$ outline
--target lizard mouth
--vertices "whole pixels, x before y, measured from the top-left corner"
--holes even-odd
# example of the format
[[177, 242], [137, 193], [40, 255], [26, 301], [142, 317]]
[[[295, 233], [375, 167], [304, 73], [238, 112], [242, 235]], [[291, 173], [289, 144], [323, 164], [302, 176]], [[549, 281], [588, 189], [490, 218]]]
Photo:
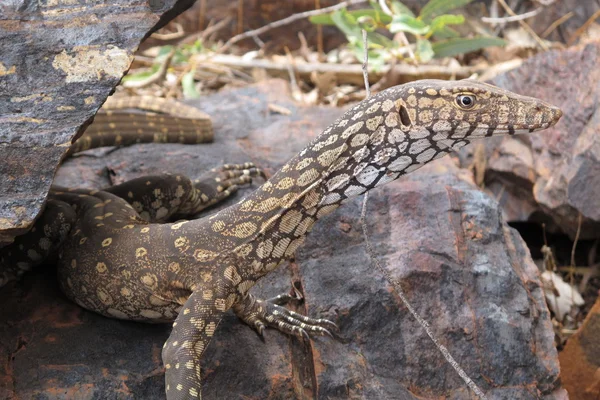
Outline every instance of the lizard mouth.
[[529, 133], [549, 128], [557, 124], [563, 114], [559, 108], [549, 105], [545, 105], [541, 106], [538, 106], [532, 111], [532, 115], [526, 118], [526, 123], [521, 123], [505, 125], [498, 125], [493, 130], [491, 129], [486, 136], [499, 135], [511, 135]]

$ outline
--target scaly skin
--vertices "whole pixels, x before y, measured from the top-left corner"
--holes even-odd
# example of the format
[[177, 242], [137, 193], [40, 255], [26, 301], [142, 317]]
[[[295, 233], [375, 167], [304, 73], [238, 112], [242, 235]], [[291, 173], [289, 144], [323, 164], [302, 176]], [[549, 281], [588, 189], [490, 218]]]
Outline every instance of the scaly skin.
[[[76, 191], [55, 193], [54, 199], [76, 206], [77, 218], [74, 226], [61, 248], [59, 263], [59, 282], [67, 296], [85, 308], [110, 317], [152, 322], [175, 321], [162, 353], [166, 369], [167, 400], [201, 398], [200, 360], [225, 311], [231, 308], [245, 321], [260, 331], [267, 325], [295, 335], [326, 334], [335, 326], [329, 321], [313, 319], [293, 313], [274, 303], [256, 299], [247, 291], [261, 278], [293, 255], [317, 220], [332, 212], [346, 200], [395, 179], [476, 139], [489, 136], [534, 132], [555, 125], [562, 115], [560, 110], [536, 99], [520, 96], [492, 86], [472, 81], [453, 82], [425, 80], [390, 88], [356, 105], [336, 121], [255, 192], [238, 203], [204, 219], [166, 224], [147, 223], [123, 198], [107, 192], [85, 193]], [[178, 197], [166, 196], [163, 201], [175, 201]]]
[[[172, 100], [149, 96], [131, 96], [129, 97], [116, 98], [109, 97], [86, 131], [68, 150], [67, 156], [83, 151], [104, 146], [123, 146], [138, 143], [170, 143], [197, 144], [211, 142], [213, 138], [212, 122], [207, 114], [191, 106]], [[161, 114], [123, 112], [124, 109], [138, 109], [157, 112]]]

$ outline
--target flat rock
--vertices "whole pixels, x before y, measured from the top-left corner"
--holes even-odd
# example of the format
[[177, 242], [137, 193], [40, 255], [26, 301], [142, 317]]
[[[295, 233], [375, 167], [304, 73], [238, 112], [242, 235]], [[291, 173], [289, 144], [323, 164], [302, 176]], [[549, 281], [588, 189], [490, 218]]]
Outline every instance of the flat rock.
[[545, 222], [549, 230], [564, 232], [574, 237], [578, 227], [579, 213], [583, 218], [581, 238], [600, 238], [600, 129], [600, 41], [589, 45], [544, 53], [525, 61], [522, 66], [494, 79], [493, 84], [526, 95], [537, 97], [561, 108], [564, 114], [560, 122], [552, 128], [536, 134], [492, 139], [483, 142], [487, 152], [486, 189], [499, 200], [509, 221], [532, 221]]
[[194, 0], [173, 0], [149, 1], [118, 0], [106, 2], [91, 2], [83, 0], [65, 0], [51, 1], [23, 0], [3, 2], [0, 6], [0, 153], [2, 160], [0, 164], [0, 247], [12, 242], [13, 238], [27, 230], [40, 211], [60, 161], [74, 137], [84, 129], [127, 70], [142, 39], [191, 5]]
[[[377, 257], [402, 285], [411, 303], [473, 380], [492, 399], [566, 399], [558, 379], [559, 368], [548, 311], [544, 301], [537, 270], [519, 234], [505, 224], [497, 203], [474, 186], [468, 175], [446, 158], [372, 193], [368, 209], [368, 227]], [[205, 399], [238, 398], [267, 399], [421, 399], [426, 398], [473, 399], [467, 387], [427, 337], [367, 255], [359, 224], [360, 198], [346, 204], [317, 225], [293, 263], [277, 270], [259, 283], [254, 293], [266, 298], [290, 290], [291, 282], [303, 292], [307, 301], [295, 309], [335, 321], [340, 326], [339, 341], [319, 337], [308, 345], [268, 329], [265, 342], [230, 313], [224, 318], [203, 360]], [[107, 319], [73, 305], [58, 290], [51, 266], [29, 276], [0, 290], [0, 398], [27, 398], [46, 399], [164, 399], [164, 380], [159, 351], [171, 328]], [[284, 81], [270, 81], [262, 84], [213, 95], [195, 103], [214, 118], [215, 142], [207, 145], [147, 144], [120, 149], [102, 156], [102, 150], [66, 161], [58, 173], [57, 184], [98, 187], [145, 174], [173, 171], [195, 175], [220, 163], [252, 160], [272, 172], [338, 116], [342, 110], [322, 107], [302, 108], [290, 102]], [[269, 102], [291, 109], [290, 117], [268, 113]]]

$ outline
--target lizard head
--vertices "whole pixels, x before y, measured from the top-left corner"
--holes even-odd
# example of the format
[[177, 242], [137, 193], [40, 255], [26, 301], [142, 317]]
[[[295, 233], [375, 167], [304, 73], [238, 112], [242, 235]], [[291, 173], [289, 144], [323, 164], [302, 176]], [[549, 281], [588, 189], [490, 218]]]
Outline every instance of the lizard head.
[[434, 140], [462, 139], [469, 140], [488, 136], [527, 133], [548, 128], [556, 124], [563, 114], [560, 109], [538, 99], [524, 96], [487, 84], [471, 80], [452, 81], [432, 80], [422, 80], [404, 86], [403, 95], [395, 102], [403, 132], [410, 132], [411, 136], [429, 136]]
[[432, 80], [420, 80], [384, 90], [355, 106], [331, 126], [299, 155], [301, 164], [307, 159], [315, 159], [328, 168], [328, 191], [338, 190], [346, 184], [353, 188], [342, 196], [331, 196], [332, 200], [362, 193], [372, 187], [388, 182], [425, 164], [465, 145], [472, 140], [489, 136], [525, 133], [545, 129], [556, 124], [563, 114], [559, 109], [538, 99], [523, 96], [486, 84], [470, 80], [454, 81]]
[[264, 195], [274, 199], [274, 189], [280, 190], [280, 199], [285, 199], [286, 207], [302, 199], [304, 205], [317, 202], [331, 210], [346, 199], [365, 192], [372, 188], [391, 181], [465, 145], [471, 140], [488, 136], [531, 132], [555, 125], [563, 114], [559, 109], [538, 99], [523, 96], [486, 84], [470, 80], [457, 81], [421, 80], [383, 90], [351, 108], [310, 143], [263, 186]]

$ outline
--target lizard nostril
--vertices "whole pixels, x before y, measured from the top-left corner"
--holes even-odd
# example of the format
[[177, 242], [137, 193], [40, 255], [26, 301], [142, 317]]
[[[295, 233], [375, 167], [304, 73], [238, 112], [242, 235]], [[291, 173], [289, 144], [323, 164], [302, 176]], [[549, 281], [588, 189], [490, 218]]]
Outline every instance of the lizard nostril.
[[412, 122], [408, 113], [407, 108], [402, 105], [401, 104], [399, 111], [400, 118], [401, 122], [404, 126], [409, 126], [413, 123]]

